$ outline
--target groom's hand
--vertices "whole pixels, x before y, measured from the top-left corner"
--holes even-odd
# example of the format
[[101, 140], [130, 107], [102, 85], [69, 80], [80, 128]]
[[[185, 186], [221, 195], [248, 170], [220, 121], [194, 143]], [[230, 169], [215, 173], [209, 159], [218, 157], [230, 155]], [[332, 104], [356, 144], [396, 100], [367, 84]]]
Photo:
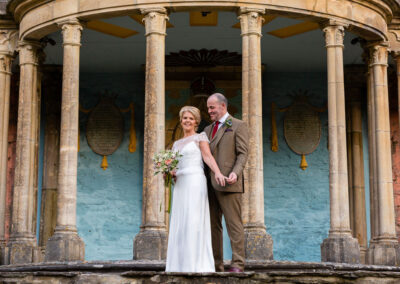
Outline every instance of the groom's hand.
[[233, 172], [231, 172], [229, 176], [226, 181], [227, 181], [228, 184], [232, 184], [236, 183], [237, 179], [237, 175]]

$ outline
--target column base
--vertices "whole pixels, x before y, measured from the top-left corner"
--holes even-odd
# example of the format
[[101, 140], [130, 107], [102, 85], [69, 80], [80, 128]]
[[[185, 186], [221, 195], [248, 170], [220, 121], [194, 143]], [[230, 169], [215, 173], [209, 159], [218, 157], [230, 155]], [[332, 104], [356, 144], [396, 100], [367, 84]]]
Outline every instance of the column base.
[[60, 261], [84, 261], [85, 253], [85, 244], [76, 232], [70, 231], [58, 231], [56, 230], [53, 236], [49, 238], [46, 245], [45, 256], [45, 262]]
[[26, 239], [19, 239], [11, 240], [7, 245], [2, 251], [3, 254], [1, 258], [4, 264], [24, 264], [38, 262], [40, 259], [40, 251], [36, 244], [35, 239], [28, 238]]
[[0, 242], [0, 265], [4, 265], [8, 264], [8, 249], [6, 247], [6, 241], [3, 239], [1, 239]]
[[366, 264], [367, 262], [366, 263], [367, 259], [367, 248], [363, 246], [360, 246], [360, 263], [362, 264]]
[[167, 234], [165, 231], [155, 230], [142, 230], [134, 237], [134, 248], [133, 255], [134, 255], [133, 259], [138, 260], [166, 260], [167, 244]]
[[354, 238], [349, 234], [332, 235], [333, 234], [326, 238], [321, 245], [321, 261], [324, 262], [349, 263], [360, 263], [360, 250], [358, 240]]
[[384, 240], [376, 241], [371, 241], [368, 249], [366, 255], [366, 260], [368, 264], [381, 265], [396, 266], [400, 265], [400, 246], [396, 239], [392, 240], [382, 241]]
[[273, 242], [272, 238], [266, 231], [264, 226], [257, 226], [255, 229], [254, 226], [245, 225], [245, 239], [244, 243], [245, 247], [245, 256], [246, 260], [273, 260]]

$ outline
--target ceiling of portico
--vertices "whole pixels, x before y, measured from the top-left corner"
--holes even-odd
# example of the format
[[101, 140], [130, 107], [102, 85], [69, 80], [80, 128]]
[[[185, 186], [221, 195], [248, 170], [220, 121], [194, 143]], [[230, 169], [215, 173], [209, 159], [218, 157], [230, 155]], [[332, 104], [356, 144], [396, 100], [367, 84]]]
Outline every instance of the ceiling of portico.
[[[140, 70], [145, 62], [145, 31], [143, 25], [129, 17], [125, 16], [106, 19], [102, 19], [102, 21], [132, 30], [138, 33], [126, 38], [116, 37], [85, 28], [82, 35], [81, 60], [81, 72], [128, 72]], [[305, 72], [326, 71], [326, 53], [323, 33], [319, 29], [282, 39], [267, 33], [289, 26], [303, 22], [303, 21], [281, 17], [274, 19], [263, 27], [262, 48], [262, 63], [266, 65], [267, 72]], [[241, 53], [241, 42], [240, 29], [231, 27], [238, 22], [236, 14], [231, 12], [218, 12], [218, 24], [214, 26], [190, 26], [189, 12], [170, 13], [170, 23], [174, 26], [167, 29], [166, 46], [166, 53], [177, 52], [181, 50], [198, 49], [203, 48], [225, 50]], [[359, 45], [351, 45], [351, 40], [357, 36], [346, 31], [345, 41], [344, 64], [353, 64], [362, 63], [361, 56], [362, 51]], [[46, 54], [46, 63], [53, 64], [62, 64], [62, 40], [61, 33], [57, 32], [48, 36], [56, 41], [56, 46], [48, 45], [45, 50]]]

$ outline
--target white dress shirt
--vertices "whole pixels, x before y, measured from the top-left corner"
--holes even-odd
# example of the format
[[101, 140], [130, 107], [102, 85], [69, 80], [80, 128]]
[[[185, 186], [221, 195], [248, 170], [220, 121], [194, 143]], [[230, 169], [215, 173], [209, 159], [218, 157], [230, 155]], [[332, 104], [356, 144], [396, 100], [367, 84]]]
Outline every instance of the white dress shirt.
[[229, 114], [227, 111], [226, 114], [219, 119], [218, 131], [220, 129], [221, 127], [225, 122], [229, 115]]

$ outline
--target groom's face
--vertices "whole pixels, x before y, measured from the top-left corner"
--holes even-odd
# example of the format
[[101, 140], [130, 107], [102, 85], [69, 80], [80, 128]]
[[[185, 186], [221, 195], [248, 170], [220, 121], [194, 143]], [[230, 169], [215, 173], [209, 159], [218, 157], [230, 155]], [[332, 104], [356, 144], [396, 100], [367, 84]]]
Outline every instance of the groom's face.
[[207, 104], [208, 112], [212, 121], [216, 121], [220, 119], [226, 112], [227, 111], [226, 108], [225, 104], [220, 102], [217, 98], [213, 97], [211, 97], [207, 100]]

